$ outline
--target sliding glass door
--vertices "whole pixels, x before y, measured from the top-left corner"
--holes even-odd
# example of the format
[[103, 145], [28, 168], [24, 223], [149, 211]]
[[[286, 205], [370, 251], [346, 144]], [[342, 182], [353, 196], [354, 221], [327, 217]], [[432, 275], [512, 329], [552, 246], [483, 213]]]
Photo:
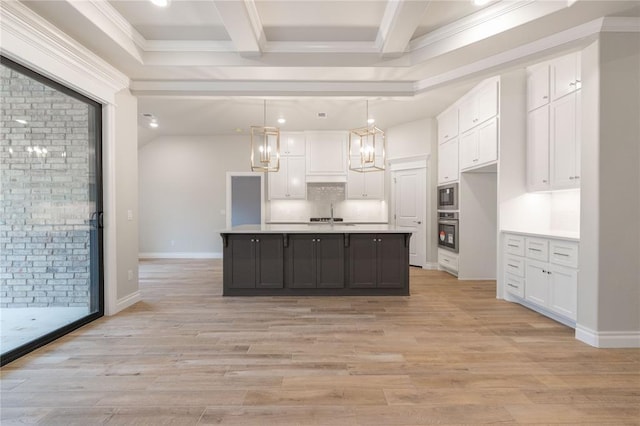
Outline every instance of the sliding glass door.
[[103, 299], [101, 147], [101, 105], [1, 56], [0, 69], [2, 107], [0, 114], [0, 346], [3, 365], [32, 350], [57, 338], [103, 315]]

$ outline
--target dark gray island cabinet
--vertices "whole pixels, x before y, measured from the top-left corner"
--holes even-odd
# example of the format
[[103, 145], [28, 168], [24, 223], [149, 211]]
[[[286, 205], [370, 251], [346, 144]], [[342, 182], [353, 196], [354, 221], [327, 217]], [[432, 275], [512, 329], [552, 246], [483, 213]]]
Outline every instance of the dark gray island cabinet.
[[368, 295], [409, 295], [409, 246], [410, 232], [393, 230], [386, 226], [371, 227], [371, 231], [361, 230], [354, 232], [354, 227], [342, 226], [323, 227], [321, 232], [309, 226], [302, 225], [287, 228], [267, 225], [252, 233], [253, 228], [246, 226], [222, 232], [223, 244], [223, 296], [264, 296], [287, 295], [291, 296]]

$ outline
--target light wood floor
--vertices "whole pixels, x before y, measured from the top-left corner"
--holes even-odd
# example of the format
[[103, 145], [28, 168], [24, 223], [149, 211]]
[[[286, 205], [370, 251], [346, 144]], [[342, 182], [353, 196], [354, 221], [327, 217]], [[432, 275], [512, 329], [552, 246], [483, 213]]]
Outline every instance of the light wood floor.
[[411, 297], [291, 298], [221, 298], [221, 261], [145, 261], [141, 265], [141, 290], [144, 301], [113, 317], [105, 317], [1, 369], [1, 425], [36, 423], [51, 425], [137, 424], [356, 425], [475, 424], [488, 423], [523, 424], [640, 424], [640, 350], [598, 350], [574, 340], [572, 330], [517, 305], [495, 299], [494, 282], [459, 282], [442, 272], [411, 269]]

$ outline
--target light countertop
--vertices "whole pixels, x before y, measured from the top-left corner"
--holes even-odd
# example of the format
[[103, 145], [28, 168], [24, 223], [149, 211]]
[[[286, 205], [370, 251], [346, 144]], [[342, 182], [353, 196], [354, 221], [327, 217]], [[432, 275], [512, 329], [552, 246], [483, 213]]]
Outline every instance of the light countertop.
[[552, 230], [530, 231], [524, 231], [503, 229], [501, 232], [506, 233], [522, 235], [527, 236], [560, 239], [579, 242], [580, 241], [580, 237], [578, 232], [565, 231]]
[[258, 225], [243, 225], [220, 231], [221, 234], [244, 234], [267, 233], [302, 233], [307, 234], [328, 233], [347, 233], [351, 234], [358, 233], [412, 233], [405, 228], [399, 228], [386, 224], [339, 224], [319, 223], [317, 224], [282, 224], [276, 225], [272, 224]]

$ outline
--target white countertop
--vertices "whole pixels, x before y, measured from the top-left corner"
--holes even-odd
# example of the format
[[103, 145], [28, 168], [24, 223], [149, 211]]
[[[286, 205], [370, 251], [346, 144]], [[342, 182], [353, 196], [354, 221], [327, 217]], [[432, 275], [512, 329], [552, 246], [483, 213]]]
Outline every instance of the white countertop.
[[553, 238], [566, 240], [580, 242], [580, 237], [578, 232], [564, 231], [552, 230], [532, 231], [528, 231], [512, 230], [504, 229], [500, 232], [528, 236], [536, 237]]
[[303, 233], [307, 234], [316, 233], [411, 233], [410, 230], [398, 228], [385, 224], [336, 224], [320, 223], [318, 224], [288, 224], [276, 225], [272, 224], [258, 225], [244, 225], [235, 227], [221, 231], [222, 234], [243, 234], [266, 233]]

